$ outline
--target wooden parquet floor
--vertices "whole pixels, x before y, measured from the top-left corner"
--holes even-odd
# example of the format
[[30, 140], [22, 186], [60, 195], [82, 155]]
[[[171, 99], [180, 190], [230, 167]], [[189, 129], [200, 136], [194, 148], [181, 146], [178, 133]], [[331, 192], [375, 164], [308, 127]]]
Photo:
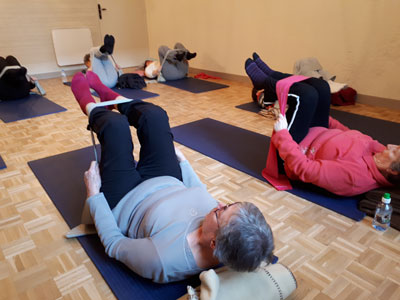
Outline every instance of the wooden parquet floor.
[[[67, 225], [28, 166], [26, 162], [82, 148], [91, 145], [90, 134], [86, 129], [87, 119], [80, 110], [69, 88], [62, 85], [60, 78], [41, 81], [49, 99], [66, 108], [64, 112], [6, 124], [0, 121], [0, 154], [7, 164], [7, 168], [0, 171], [0, 299], [114, 299], [114, 296], [89, 258], [76, 240], [66, 240], [63, 236], [68, 229]], [[271, 186], [181, 145], [176, 145], [182, 150], [214, 197], [223, 202], [243, 200], [254, 202], [261, 208], [273, 230], [276, 242], [276, 256], [295, 273], [299, 287], [289, 299], [400, 299], [400, 233], [393, 228], [382, 234], [371, 227], [371, 218], [367, 217], [362, 222], [356, 222], [291, 194], [274, 190]], [[149, 84], [146, 89], [161, 95], [148, 100], [163, 107], [169, 114], [171, 127], [207, 117], [263, 134], [271, 135], [273, 121], [260, 115], [236, 109], [236, 105], [250, 101], [250, 84], [219, 80], [231, 87], [202, 94], [193, 94], [157, 83]], [[400, 122], [400, 111], [358, 104], [351, 107], [342, 107], [343, 110], [396, 122]], [[135, 139], [136, 155], [139, 143]]]

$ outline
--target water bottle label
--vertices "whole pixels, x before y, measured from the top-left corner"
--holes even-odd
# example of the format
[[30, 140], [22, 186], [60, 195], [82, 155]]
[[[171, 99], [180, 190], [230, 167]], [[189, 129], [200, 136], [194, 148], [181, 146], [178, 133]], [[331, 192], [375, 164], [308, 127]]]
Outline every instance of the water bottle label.
[[376, 221], [382, 224], [385, 224], [390, 223], [390, 219], [389, 215], [385, 215], [381, 216], [382, 215], [377, 215], [375, 219], [376, 219]]

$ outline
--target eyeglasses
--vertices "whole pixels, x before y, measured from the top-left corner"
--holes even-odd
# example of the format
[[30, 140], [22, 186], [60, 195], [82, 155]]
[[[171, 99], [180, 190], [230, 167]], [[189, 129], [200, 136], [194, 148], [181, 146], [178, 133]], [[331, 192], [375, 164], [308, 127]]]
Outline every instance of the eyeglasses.
[[238, 204], [240, 202], [233, 202], [235, 203], [231, 203], [222, 207], [218, 208], [214, 211], [217, 223], [218, 229], [220, 228], [219, 219], [218, 215], [219, 215], [226, 210], [231, 206]]

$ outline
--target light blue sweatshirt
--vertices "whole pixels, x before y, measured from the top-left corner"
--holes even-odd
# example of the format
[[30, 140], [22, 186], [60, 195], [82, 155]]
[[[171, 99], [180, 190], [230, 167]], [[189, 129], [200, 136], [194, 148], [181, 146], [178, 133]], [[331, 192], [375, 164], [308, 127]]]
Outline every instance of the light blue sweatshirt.
[[199, 179], [187, 160], [179, 163], [182, 171], [183, 183], [174, 177], [166, 176], [157, 177], [144, 181], [123, 197], [115, 208], [111, 211], [102, 192], [87, 199], [98, 234], [108, 255], [122, 262], [135, 272], [143, 277], [148, 278], [156, 282], [163, 283], [181, 280], [203, 271], [197, 266], [187, 241], [187, 235], [199, 227], [206, 214], [217, 205], [217, 201], [207, 192], [206, 187]]

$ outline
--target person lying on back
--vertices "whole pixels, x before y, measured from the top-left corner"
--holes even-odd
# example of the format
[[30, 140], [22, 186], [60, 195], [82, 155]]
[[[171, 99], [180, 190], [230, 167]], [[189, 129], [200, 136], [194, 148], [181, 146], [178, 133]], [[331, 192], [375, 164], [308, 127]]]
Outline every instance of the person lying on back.
[[[330, 106], [330, 91], [328, 83], [321, 79], [309, 78], [303, 81], [295, 83], [289, 88], [289, 93], [298, 97], [288, 97], [288, 109], [285, 116], [280, 115], [274, 126], [275, 132], [271, 140], [284, 163], [284, 171], [290, 179], [311, 183], [338, 195], [349, 196], [358, 195], [380, 187], [398, 186], [400, 182], [400, 146], [390, 144], [385, 146], [370, 137], [355, 130], [351, 130], [329, 116]], [[276, 84], [279, 80], [292, 76], [271, 69], [255, 52], [252, 59], [248, 59], [245, 64], [246, 71], [253, 83], [255, 89], [259, 90], [264, 89], [264, 98], [273, 101], [277, 99], [276, 90]]]

